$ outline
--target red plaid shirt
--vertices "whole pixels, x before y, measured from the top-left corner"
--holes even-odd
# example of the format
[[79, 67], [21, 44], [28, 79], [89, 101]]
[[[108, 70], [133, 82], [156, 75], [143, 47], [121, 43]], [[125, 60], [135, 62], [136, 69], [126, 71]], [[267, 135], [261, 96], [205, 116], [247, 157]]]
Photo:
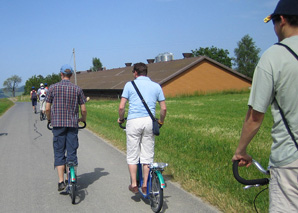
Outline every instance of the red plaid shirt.
[[84, 94], [81, 88], [75, 85], [68, 80], [62, 80], [60, 82], [50, 86], [49, 90], [46, 97], [46, 102], [52, 104], [51, 109], [51, 123], [53, 127], [78, 127], [79, 111], [79, 105], [85, 104], [86, 100]]

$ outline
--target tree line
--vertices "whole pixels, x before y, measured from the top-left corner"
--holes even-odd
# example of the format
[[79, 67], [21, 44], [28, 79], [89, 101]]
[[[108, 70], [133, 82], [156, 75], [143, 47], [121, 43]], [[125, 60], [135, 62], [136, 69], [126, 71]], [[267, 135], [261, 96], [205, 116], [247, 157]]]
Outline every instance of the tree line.
[[192, 51], [193, 56], [202, 56], [204, 55], [230, 68], [234, 67], [232, 68], [248, 77], [252, 78], [253, 76], [254, 70], [260, 58], [259, 54], [261, 50], [260, 48], [256, 47], [255, 43], [249, 35], [245, 35], [237, 44], [237, 46], [234, 50], [235, 58], [228, 57], [229, 51], [212, 46], [212, 47], [201, 48], [193, 50]]
[[49, 86], [58, 82], [61, 80], [60, 74], [56, 74], [52, 73], [54, 74], [48, 75], [45, 77], [44, 77], [41, 75], [36, 76], [36, 75], [33, 76], [26, 81], [24, 89], [24, 95], [28, 95], [32, 89], [33, 85], [37, 90], [39, 88], [41, 83], [45, 84], [46, 82], [48, 86]]

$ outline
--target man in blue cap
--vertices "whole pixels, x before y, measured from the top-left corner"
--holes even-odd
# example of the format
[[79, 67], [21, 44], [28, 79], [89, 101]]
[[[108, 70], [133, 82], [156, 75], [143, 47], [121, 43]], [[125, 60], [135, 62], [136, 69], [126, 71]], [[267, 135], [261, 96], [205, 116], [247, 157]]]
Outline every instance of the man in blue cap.
[[[273, 141], [269, 162], [271, 179], [269, 185], [269, 212], [298, 212], [298, 151], [295, 144], [298, 142], [298, 100], [297, 96], [298, 88], [298, 60], [290, 52], [286, 47], [279, 45], [273, 45], [262, 55], [254, 73], [252, 87], [248, 103], [249, 108], [246, 116], [238, 146], [232, 160], [239, 160], [239, 166], [250, 166], [252, 162], [251, 156], [246, 153], [246, 148], [258, 131], [260, 127], [267, 109], [271, 104], [271, 110], [274, 122], [271, 133]], [[277, 5], [275, 11], [263, 20], [267, 23], [272, 20], [274, 26], [274, 30], [280, 43], [286, 45], [298, 55], [298, 0], [280, 0]], [[284, 118], [283, 120], [278, 104], [284, 113]], [[288, 123], [290, 129], [287, 129], [286, 122]], [[290, 135], [292, 131], [293, 139]]]
[[[69, 81], [73, 73], [72, 67], [68, 65], [63, 65], [60, 70], [61, 77], [62, 81], [50, 86], [49, 90], [46, 97], [46, 114], [49, 122], [51, 122], [53, 135], [54, 161], [54, 166], [57, 168], [59, 181], [58, 182], [58, 191], [62, 191], [65, 187], [64, 178], [65, 163], [72, 162], [76, 165], [78, 164], [77, 155], [77, 149], [79, 145], [78, 140], [78, 122], [86, 122], [87, 113], [85, 103], [86, 99], [81, 88]], [[81, 118], [79, 118], [79, 105], [81, 110]], [[68, 181], [66, 176], [65, 182]], [[65, 151], [67, 154], [65, 157]]]

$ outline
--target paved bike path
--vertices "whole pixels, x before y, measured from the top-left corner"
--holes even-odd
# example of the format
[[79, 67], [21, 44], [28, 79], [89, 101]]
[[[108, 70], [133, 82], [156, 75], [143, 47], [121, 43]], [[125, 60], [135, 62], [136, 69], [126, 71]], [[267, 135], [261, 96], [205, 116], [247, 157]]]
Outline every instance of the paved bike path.
[[[125, 154], [112, 146], [91, 132], [85, 129], [79, 131], [79, 140], [80, 146], [78, 150], [79, 165], [78, 170], [78, 195], [75, 206], [71, 204], [71, 198], [67, 195], [60, 195], [57, 189], [57, 172], [53, 167], [52, 133], [46, 127], [47, 121], [39, 121], [39, 114], [34, 114], [30, 103], [16, 103], [13, 107], [4, 114], [0, 119], [0, 200], [1, 212], [133, 212], [152, 212], [150, 208], [149, 201], [142, 199], [139, 195], [135, 195], [128, 191], [129, 179], [129, 175], [126, 163]], [[169, 181], [167, 181], [167, 187], [164, 191], [164, 205], [161, 212], [219, 212], [218, 210], [181, 189]]]

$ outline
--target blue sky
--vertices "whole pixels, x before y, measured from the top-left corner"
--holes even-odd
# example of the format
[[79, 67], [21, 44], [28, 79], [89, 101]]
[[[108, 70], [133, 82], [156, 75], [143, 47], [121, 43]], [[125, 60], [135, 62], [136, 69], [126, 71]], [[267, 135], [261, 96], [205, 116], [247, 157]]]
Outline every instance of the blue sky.
[[76, 71], [88, 70], [92, 65], [92, 57], [99, 57], [104, 67], [108, 69], [124, 67], [126, 62], [136, 63], [143, 62], [150, 58], [155, 58], [159, 53], [170, 52], [174, 54], [174, 59], [182, 59], [182, 52], [190, 52], [201, 47], [209, 47], [214, 46], [218, 48], [227, 49], [230, 53], [230, 57], [234, 57], [234, 50], [243, 36], [249, 34], [255, 42], [256, 46], [260, 48], [262, 53], [277, 40], [272, 23], [264, 24], [263, 19], [273, 12], [278, 0], [210, 0], [206, 1], [198, 0], [70, 0], [1, 0], [0, 9], [0, 89], [5, 80], [13, 75], [19, 75], [22, 79], [21, 85], [25, 84], [26, 80], [34, 75], [41, 75], [46, 76], [53, 73], [58, 73], [60, 68], [64, 64], [74, 65], [73, 48], [75, 49]]

